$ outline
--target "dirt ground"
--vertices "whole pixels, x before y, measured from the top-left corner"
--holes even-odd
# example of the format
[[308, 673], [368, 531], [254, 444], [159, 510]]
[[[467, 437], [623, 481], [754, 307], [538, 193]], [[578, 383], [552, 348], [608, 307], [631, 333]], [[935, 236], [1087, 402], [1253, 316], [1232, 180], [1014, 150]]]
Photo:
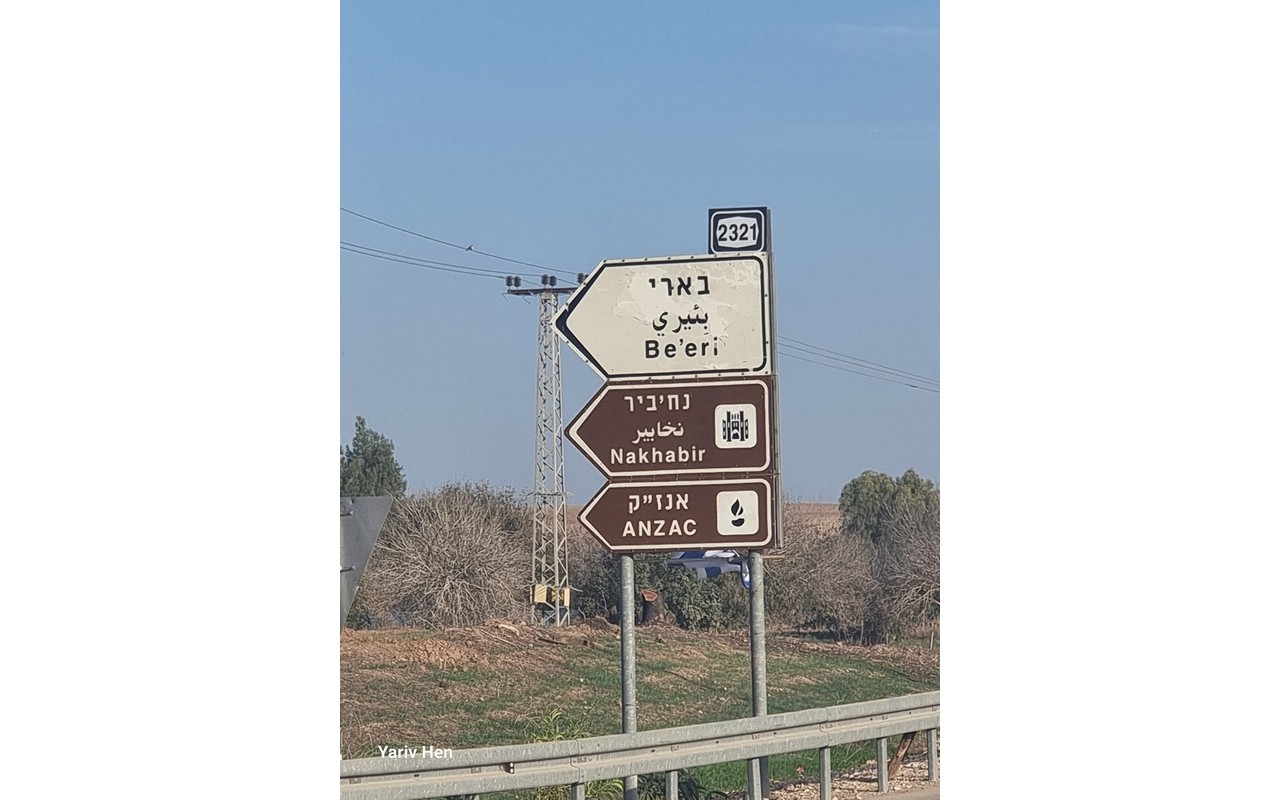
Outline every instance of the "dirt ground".
[[[341, 643], [341, 657], [344, 662], [355, 665], [392, 662], [408, 662], [448, 669], [491, 667], [505, 670], [535, 668], [541, 663], [528, 649], [535, 642], [586, 646], [601, 645], [618, 637], [618, 626], [598, 620], [557, 629], [536, 627], [520, 622], [491, 620], [481, 625], [427, 632], [409, 629], [363, 630], [343, 629]], [[856, 648], [857, 658], [877, 663], [914, 677], [938, 676], [940, 650], [919, 647], [876, 645]], [[668, 624], [638, 627], [637, 638], [655, 637], [661, 643], [665, 634], [667, 641], [696, 638], [697, 648], [689, 650], [696, 656], [736, 651], [746, 639], [746, 633], [690, 633]], [[855, 652], [855, 645], [787, 636], [770, 632], [769, 651], [802, 651], [835, 654]]]
[[[832, 800], [868, 800], [872, 798], [889, 796], [879, 794], [877, 790], [876, 765], [873, 759], [852, 772], [832, 776]], [[926, 755], [907, 755], [899, 772], [889, 782], [890, 794], [905, 793], [926, 793], [929, 789], [940, 789], [940, 780], [929, 781]], [[773, 784], [769, 796], [770, 800], [818, 800], [820, 794], [818, 777], [806, 775], [786, 784]], [[746, 795], [738, 794], [732, 800], [742, 800]], [[939, 755], [939, 778], [941, 771]]]

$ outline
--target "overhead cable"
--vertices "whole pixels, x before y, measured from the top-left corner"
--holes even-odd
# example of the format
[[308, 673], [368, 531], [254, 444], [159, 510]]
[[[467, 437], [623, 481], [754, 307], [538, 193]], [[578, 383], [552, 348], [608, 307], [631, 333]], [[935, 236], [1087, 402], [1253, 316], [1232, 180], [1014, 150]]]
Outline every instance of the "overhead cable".
[[576, 275], [577, 273], [571, 271], [555, 269], [534, 263], [506, 257], [478, 249], [471, 245], [464, 246], [392, 224], [360, 213], [344, 207], [340, 207], [341, 211], [351, 215], [382, 226], [440, 244], [464, 251], [507, 262], [568, 275]]

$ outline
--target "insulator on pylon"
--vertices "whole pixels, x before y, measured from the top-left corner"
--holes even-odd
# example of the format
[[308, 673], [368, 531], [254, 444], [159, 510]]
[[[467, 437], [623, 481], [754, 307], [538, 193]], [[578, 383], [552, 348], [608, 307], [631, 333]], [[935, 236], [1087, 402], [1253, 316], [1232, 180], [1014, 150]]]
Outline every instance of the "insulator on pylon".
[[584, 283], [586, 275], [580, 272], [577, 276], [577, 280], [579, 284]]
[[520, 276], [514, 276], [513, 281], [514, 279], [514, 287], [518, 289], [521, 285], [521, 280]]
[[555, 287], [557, 282], [557, 280], [556, 276], [552, 275], [549, 278], [550, 283], [549, 284], [550, 286]]

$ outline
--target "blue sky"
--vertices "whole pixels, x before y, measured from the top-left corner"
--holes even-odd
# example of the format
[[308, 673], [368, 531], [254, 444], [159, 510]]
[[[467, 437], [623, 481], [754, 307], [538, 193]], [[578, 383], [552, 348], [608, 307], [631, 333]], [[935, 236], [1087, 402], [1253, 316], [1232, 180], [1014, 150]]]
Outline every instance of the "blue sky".
[[[603, 259], [705, 253], [707, 208], [762, 204], [772, 209], [779, 336], [791, 341], [778, 365], [784, 491], [806, 500], [835, 501], [843, 484], [866, 469], [898, 474], [909, 468], [939, 480], [939, 393], [854, 374], [794, 342], [939, 380], [939, 40], [937, 3], [549, 4], [543, 3], [343, 3], [341, 22], [341, 204], [347, 209], [434, 238], [568, 272], [588, 271]], [[341, 264], [341, 442], [349, 442], [356, 414], [393, 439], [412, 491], [466, 478], [527, 489], [532, 483], [537, 304], [504, 295], [503, 280], [429, 270], [343, 252]], [[342, 214], [341, 239], [363, 247], [482, 269], [542, 272], [465, 252]], [[565, 423], [587, 402], [602, 381], [567, 348], [562, 351]], [[572, 446], [566, 445], [566, 487], [572, 504], [586, 502], [604, 479]]]

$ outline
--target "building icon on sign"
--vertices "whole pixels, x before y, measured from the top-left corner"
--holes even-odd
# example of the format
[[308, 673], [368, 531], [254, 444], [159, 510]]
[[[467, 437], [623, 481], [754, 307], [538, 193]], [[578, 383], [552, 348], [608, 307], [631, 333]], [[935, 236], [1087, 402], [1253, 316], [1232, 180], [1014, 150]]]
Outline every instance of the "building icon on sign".
[[716, 433], [716, 447], [723, 449], [746, 448], [755, 446], [758, 440], [756, 406], [752, 404], [722, 404], [715, 407]]
[[722, 420], [722, 436], [725, 443], [749, 441], [750, 429], [750, 423], [744, 411], [729, 411]]

